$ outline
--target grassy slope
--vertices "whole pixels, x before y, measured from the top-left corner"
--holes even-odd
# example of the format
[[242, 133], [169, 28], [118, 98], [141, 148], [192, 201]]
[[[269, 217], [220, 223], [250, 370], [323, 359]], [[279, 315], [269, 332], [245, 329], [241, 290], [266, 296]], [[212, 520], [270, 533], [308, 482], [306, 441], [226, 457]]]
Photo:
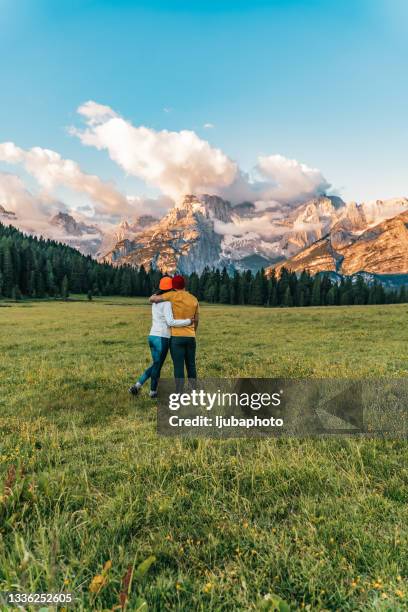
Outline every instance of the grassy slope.
[[[155, 407], [146, 397], [130, 401], [126, 391], [135, 374], [148, 364], [146, 341], [151, 312], [139, 299], [102, 299], [89, 303], [23, 303], [0, 308], [0, 358], [1, 362], [0, 431], [0, 503], [0, 590], [18, 586], [30, 591], [55, 590], [67, 585], [81, 594], [84, 610], [110, 608], [118, 603], [121, 580], [129, 564], [138, 563], [153, 553], [157, 560], [144, 579], [133, 582], [131, 610], [137, 594], [146, 599], [152, 609], [209, 610], [258, 609], [265, 593], [276, 593], [296, 608], [353, 610], [362, 609], [405, 610], [408, 605], [408, 453], [406, 442], [339, 440], [232, 440], [224, 441], [159, 439], [155, 433]], [[408, 371], [407, 305], [398, 306], [275, 310], [241, 307], [203, 307], [199, 343], [199, 374], [210, 376], [347, 376], [406, 375]], [[90, 581], [108, 559], [112, 561], [107, 584], [97, 596], [89, 592]], [[18, 466], [11, 496], [3, 488], [10, 465]], [[169, 359], [164, 374], [171, 374]]]

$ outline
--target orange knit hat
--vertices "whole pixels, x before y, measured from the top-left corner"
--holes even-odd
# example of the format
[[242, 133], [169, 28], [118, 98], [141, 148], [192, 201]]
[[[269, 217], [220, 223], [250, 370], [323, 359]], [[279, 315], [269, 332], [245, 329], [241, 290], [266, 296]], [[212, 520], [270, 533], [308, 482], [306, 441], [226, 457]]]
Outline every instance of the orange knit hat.
[[160, 281], [159, 286], [160, 289], [165, 291], [167, 290], [171, 290], [172, 288], [172, 278], [168, 276], [164, 276]]

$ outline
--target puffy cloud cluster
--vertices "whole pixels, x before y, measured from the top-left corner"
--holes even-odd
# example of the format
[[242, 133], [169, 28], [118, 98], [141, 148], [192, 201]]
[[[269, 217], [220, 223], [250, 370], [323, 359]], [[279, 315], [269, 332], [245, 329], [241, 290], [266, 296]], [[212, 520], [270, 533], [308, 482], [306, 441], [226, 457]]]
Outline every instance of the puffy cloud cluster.
[[280, 202], [289, 202], [303, 200], [317, 195], [321, 195], [329, 189], [330, 185], [319, 170], [308, 166], [293, 159], [288, 159], [281, 155], [272, 155], [268, 156], [259, 156], [256, 168], [257, 173], [266, 181], [262, 190], [262, 200], [276, 200]]
[[51, 150], [37, 147], [27, 150], [20, 148], [12, 142], [0, 143], [0, 160], [15, 165], [22, 165], [29, 174], [34, 177], [45, 193], [50, 194], [54, 192], [56, 188], [62, 186], [89, 197], [94, 204], [96, 210], [103, 214], [125, 214], [134, 211], [123, 194], [116, 190], [111, 183], [103, 181], [97, 176], [83, 172], [77, 162], [62, 158], [60, 154]]
[[[106, 151], [112, 160], [125, 172], [156, 188], [159, 194], [157, 198], [124, 195], [111, 183], [83, 171], [77, 162], [63, 157], [55, 151], [39, 147], [24, 149], [11, 142], [0, 143], [0, 161], [23, 169], [38, 184], [38, 192], [25, 184], [20, 176], [0, 172], [0, 203], [17, 214], [19, 226], [28, 231], [47, 234], [50, 217], [59, 211], [70, 212], [70, 207], [61, 202], [59, 188], [67, 189], [84, 196], [84, 202], [76, 203], [74, 215], [77, 220], [96, 221], [102, 229], [124, 217], [131, 219], [137, 214], [146, 213], [160, 216], [189, 193], [200, 194], [207, 193], [221, 196], [235, 204], [245, 201], [254, 201], [258, 214], [244, 219], [235, 218], [233, 222], [226, 224], [216, 221], [216, 231], [228, 236], [247, 235], [271, 236], [288, 231], [283, 222], [297, 204], [327, 191], [331, 187], [319, 170], [280, 155], [259, 156], [251, 173], [244, 172], [235, 161], [191, 130], [171, 131], [133, 125], [110, 107], [90, 100], [77, 108], [84, 125], [82, 129], [70, 127], [70, 133], [78, 137], [82, 144]], [[207, 122], [203, 127], [210, 131], [214, 126]]]
[[235, 162], [219, 149], [212, 146], [192, 131], [184, 130], [177, 132], [165, 130], [156, 130], [143, 126], [134, 126], [109, 107], [89, 100], [77, 109], [87, 125], [81, 130], [71, 127], [71, 133], [77, 136], [83, 144], [107, 151], [112, 160], [128, 173], [157, 188], [177, 202], [186, 193], [204, 193], [217, 194], [237, 202], [247, 199], [252, 200], [288, 202], [299, 201], [325, 192], [330, 186], [320, 171], [295, 160], [288, 159], [280, 155], [260, 156], [251, 176], [243, 172]]
[[48, 220], [50, 212], [55, 212], [59, 208], [57, 203], [46, 201], [40, 197], [36, 197], [28, 190], [19, 176], [4, 172], [0, 172], [0, 202], [6, 210], [16, 215], [16, 223], [20, 228], [30, 232], [45, 233], [48, 227]]
[[231, 184], [237, 175], [237, 165], [222, 152], [197, 136], [195, 132], [188, 130], [177, 132], [165, 130], [158, 131], [144, 126], [135, 127], [129, 122], [119, 116], [113, 110], [90, 101], [79, 107], [78, 111], [86, 121], [88, 127], [83, 130], [70, 129], [79, 138], [83, 144], [106, 150], [113, 161], [117, 163], [126, 173], [139, 177], [176, 201], [185, 194], [205, 191], [212, 193]]

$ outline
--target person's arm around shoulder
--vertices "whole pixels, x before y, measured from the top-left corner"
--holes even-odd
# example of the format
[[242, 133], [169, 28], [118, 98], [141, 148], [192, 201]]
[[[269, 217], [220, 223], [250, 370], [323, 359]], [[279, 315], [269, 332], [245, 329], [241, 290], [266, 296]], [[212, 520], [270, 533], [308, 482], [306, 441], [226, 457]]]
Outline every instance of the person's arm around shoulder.
[[191, 319], [174, 319], [171, 302], [165, 301], [163, 309], [164, 315], [166, 322], [169, 327], [182, 327], [191, 325], [192, 321]]
[[158, 303], [167, 301], [171, 301], [171, 296], [173, 292], [169, 291], [169, 292], [162, 294], [158, 295], [154, 294], [149, 298], [149, 302], [153, 304], [154, 303]]

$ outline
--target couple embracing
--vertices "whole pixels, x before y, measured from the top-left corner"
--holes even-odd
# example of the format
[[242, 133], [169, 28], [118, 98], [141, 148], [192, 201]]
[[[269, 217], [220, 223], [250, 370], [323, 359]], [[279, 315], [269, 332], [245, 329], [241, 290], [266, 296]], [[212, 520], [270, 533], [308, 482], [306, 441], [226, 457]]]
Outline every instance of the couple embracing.
[[195, 337], [199, 318], [199, 307], [198, 300], [185, 289], [185, 281], [183, 277], [176, 274], [173, 278], [166, 276], [160, 280], [159, 289], [148, 299], [152, 305], [152, 324], [148, 339], [153, 363], [139, 378], [129, 391], [132, 395], [137, 395], [145, 382], [150, 378], [151, 384], [150, 397], [156, 398], [161, 369], [167, 356], [169, 349], [173, 363], [175, 380], [182, 382], [185, 376], [184, 367], [186, 367], [188, 379], [196, 379], [196, 341]]

